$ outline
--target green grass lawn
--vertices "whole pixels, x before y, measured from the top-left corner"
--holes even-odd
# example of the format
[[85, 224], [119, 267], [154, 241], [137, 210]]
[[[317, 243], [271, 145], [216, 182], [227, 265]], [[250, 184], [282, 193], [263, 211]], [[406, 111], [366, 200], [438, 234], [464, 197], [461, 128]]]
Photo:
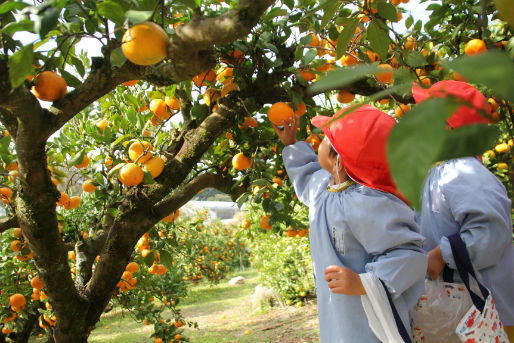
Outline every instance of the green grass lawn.
[[[316, 307], [313, 301], [302, 308], [280, 306], [263, 309], [252, 305], [251, 297], [258, 282], [258, 275], [256, 271], [251, 270], [240, 273], [233, 273], [231, 277], [241, 275], [245, 277], [245, 284], [233, 286], [228, 284], [228, 279], [215, 286], [204, 283], [191, 287], [188, 297], [182, 300], [179, 306], [185, 318], [198, 323], [198, 329], [186, 327], [182, 336], [188, 337], [192, 343], [216, 343], [220, 342], [249, 343], [279, 342], [284, 343], [320, 343]], [[153, 343], [151, 336], [154, 328], [134, 320], [128, 313], [116, 309], [103, 315], [89, 339], [89, 343]], [[43, 342], [35, 339], [30, 342]]]

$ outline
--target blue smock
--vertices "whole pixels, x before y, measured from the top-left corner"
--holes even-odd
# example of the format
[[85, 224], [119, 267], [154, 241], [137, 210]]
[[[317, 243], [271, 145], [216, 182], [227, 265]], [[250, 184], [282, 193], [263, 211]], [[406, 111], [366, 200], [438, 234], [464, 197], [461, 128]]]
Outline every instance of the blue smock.
[[[480, 160], [474, 157], [469, 157], [446, 161], [432, 168], [425, 183], [422, 196], [422, 207], [420, 222], [422, 233], [426, 238], [425, 247], [428, 251], [440, 245], [443, 258], [451, 269], [456, 269], [455, 263], [447, 237], [458, 232], [466, 246], [474, 267], [479, 271], [485, 284], [491, 291], [502, 322], [507, 326], [514, 326], [514, 249], [512, 241], [511, 202], [503, 185], [498, 178], [485, 167]], [[459, 282], [458, 272], [454, 271], [454, 279]]]
[[337, 294], [331, 292], [325, 279], [325, 268], [331, 265], [337, 265], [349, 268], [358, 273], [372, 272], [386, 284], [406, 328], [410, 331], [409, 309], [413, 307], [424, 290], [423, 280], [426, 273], [427, 263], [427, 256], [422, 247], [423, 237], [419, 234], [414, 213], [406, 204], [393, 195], [355, 183], [339, 193], [326, 190], [332, 175], [320, 166], [317, 156], [308, 143], [298, 142], [283, 149], [283, 158], [288, 175], [294, 185], [298, 198], [309, 207], [310, 243], [317, 296], [321, 341], [325, 343], [374, 343], [379, 341], [370, 329], [361, 301], [360, 296]]

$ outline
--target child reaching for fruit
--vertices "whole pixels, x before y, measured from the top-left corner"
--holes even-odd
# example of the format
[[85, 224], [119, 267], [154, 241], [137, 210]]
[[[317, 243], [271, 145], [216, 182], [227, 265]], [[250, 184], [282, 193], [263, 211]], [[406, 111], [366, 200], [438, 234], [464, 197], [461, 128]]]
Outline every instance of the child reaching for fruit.
[[386, 143], [388, 135], [395, 122], [393, 118], [371, 106], [365, 105], [338, 119], [345, 109], [337, 113], [334, 117], [318, 116], [312, 119], [312, 124], [322, 129], [326, 136], [318, 147], [318, 156], [308, 143], [296, 141], [299, 117], [290, 123], [282, 122], [284, 129], [274, 126], [276, 133], [284, 145], [283, 158], [287, 172], [295, 188], [298, 198], [309, 207], [310, 241], [317, 296], [321, 339], [323, 343], [338, 342], [380, 342], [370, 327], [360, 297], [366, 293], [359, 273], [372, 273], [383, 283], [390, 295], [404, 326], [410, 331], [409, 311], [423, 291], [423, 282], [428, 259], [422, 248], [423, 238], [418, 232], [415, 215], [393, 183], [386, 158]]

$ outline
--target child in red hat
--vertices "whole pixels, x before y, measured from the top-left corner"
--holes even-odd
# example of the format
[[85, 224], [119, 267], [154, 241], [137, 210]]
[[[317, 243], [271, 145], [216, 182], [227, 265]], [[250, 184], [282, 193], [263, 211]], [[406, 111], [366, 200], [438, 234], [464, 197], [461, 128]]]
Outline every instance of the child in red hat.
[[365, 105], [346, 115], [332, 121], [343, 113], [344, 108], [333, 117], [318, 116], [312, 119], [312, 124], [322, 129], [326, 136], [319, 147], [317, 156], [309, 144], [296, 141], [298, 118], [289, 125], [284, 122], [284, 130], [275, 127], [275, 131], [284, 145], [283, 158], [288, 175], [300, 200], [309, 207], [310, 241], [317, 296], [321, 339], [322, 343], [341, 342], [381, 342], [370, 327], [360, 296], [367, 293], [359, 274], [370, 273], [382, 281], [390, 294], [401, 321], [410, 333], [409, 309], [414, 306], [423, 289], [423, 280], [428, 259], [422, 248], [423, 238], [418, 232], [415, 215], [393, 183], [386, 158], [386, 141], [389, 133], [395, 123], [394, 119], [376, 108]]
[[[485, 286], [491, 291], [499, 314], [510, 340], [514, 343], [514, 249], [512, 242], [511, 202], [503, 185], [476, 157], [465, 157], [442, 162], [431, 169], [425, 183], [422, 195], [422, 204], [420, 220], [421, 232], [427, 239], [424, 247], [429, 251], [428, 274], [432, 279], [437, 279], [446, 265], [453, 271], [454, 279], [459, 279], [449, 242], [447, 237], [459, 233], [466, 246], [474, 267], [480, 272]], [[477, 123], [488, 124], [491, 110], [486, 98], [475, 88], [467, 83], [459, 81], [439, 81], [426, 90], [415, 84], [411, 90], [417, 104], [431, 97], [446, 97], [451, 96], [466, 103], [458, 108], [447, 121], [451, 128], [456, 129], [462, 126]]]

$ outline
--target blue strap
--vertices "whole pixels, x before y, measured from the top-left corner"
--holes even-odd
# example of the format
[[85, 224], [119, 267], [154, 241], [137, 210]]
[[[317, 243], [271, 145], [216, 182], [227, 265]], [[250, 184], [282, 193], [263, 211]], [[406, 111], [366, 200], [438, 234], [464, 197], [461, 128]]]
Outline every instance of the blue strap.
[[[461, 279], [469, 292], [472, 302], [481, 313], [485, 306], [485, 301], [489, 295], [489, 290], [478, 281], [465, 244], [458, 233], [448, 237], [457, 269]], [[482, 297], [473, 292], [470, 287], [469, 275], [476, 281], [482, 295]]]
[[387, 295], [393, 314], [399, 333], [405, 343], [412, 343], [411, 337], [409, 333], [405, 327], [393, 302], [390, 294], [386, 286], [382, 280], [380, 280]]

